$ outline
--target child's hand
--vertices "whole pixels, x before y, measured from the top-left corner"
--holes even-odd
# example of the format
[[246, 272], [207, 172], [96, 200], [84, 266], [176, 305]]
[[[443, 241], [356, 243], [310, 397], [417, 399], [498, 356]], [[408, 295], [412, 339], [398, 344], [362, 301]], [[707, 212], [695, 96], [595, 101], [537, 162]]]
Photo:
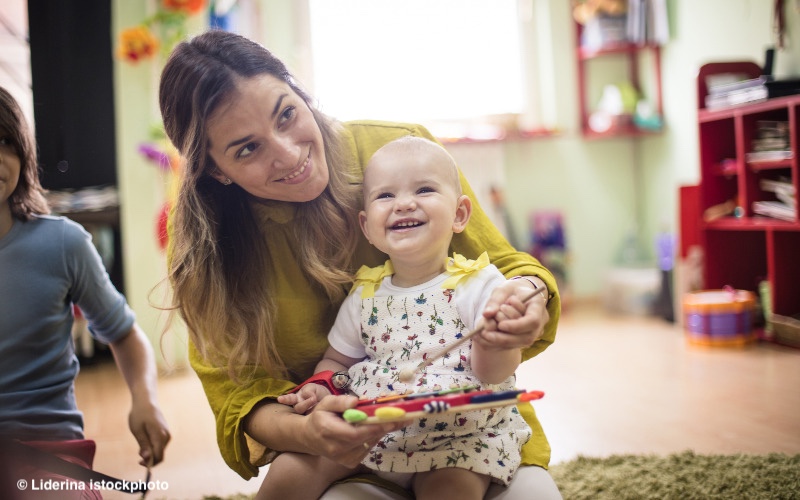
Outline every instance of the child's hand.
[[300, 388], [297, 392], [289, 394], [280, 395], [277, 399], [278, 402], [293, 407], [296, 413], [300, 414], [304, 414], [312, 410], [315, 405], [325, 397], [331, 394], [326, 387], [319, 384], [309, 383]]
[[164, 457], [164, 451], [171, 438], [166, 422], [160, 410], [148, 402], [137, 403], [135, 400], [129, 416], [129, 428], [140, 446], [139, 454], [141, 458], [140, 465], [147, 466], [153, 466], [161, 462]]

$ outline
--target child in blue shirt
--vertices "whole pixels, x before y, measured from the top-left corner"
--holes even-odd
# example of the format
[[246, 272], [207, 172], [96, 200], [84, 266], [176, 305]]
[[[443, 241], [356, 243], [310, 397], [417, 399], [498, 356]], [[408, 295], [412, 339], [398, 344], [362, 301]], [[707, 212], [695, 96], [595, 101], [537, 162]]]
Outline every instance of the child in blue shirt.
[[[129, 417], [129, 426], [140, 447], [141, 464], [149, 466], [160, 462], [171, 435], [156, 400], [156, 368], [152, 347], [123, 296], [114, 288], [88, 233], [78, 224], [63, 217], [52, 216], [38, 177], [34, 138], [18, 104], [10, 93], [0, 86], [0, 276], [0, 440], [20, 441], [91, 469], [95, 443], [84, 439], [82, 414], [76, 404], [73, 384], [80, 368], [71, 336], [74, 302], [87, 318], [92, 336], [108, 345], [131, 393], [132, 405]], [[32, 480], [54, 478], [53, 474], [8, 454], [7, 447], [0, 446], [0, 460], [11, 480]], [[60, 498], [72, 498], [88, 491], [60, 491]]]

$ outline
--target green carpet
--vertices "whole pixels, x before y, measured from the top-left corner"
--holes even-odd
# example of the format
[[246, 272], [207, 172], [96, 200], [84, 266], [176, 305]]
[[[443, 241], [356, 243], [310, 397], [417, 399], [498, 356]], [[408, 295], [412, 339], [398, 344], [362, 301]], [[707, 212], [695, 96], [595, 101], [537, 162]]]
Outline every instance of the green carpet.
[[721, 499], [763, 500], [800, 499], [800, 455], [769, 454], [765, 455], [699, 455], [689, 451], [667, 456], [643, 455], [617, 455], [606, 458], [580, 457], [574, 460], [552, 466], [550, 470], [565, 500], [634, 500], [647, 499], [676, 500], [706, 500]]
[[[800, 500], [800, 455], [771, 454], [765, 455], [701, 455], [687, 451], [666, 456], [646, 455], [616, 455], [605, 458], [578, 457], [577, 459], [552, 466], [550, 471], [565, 500]], [[209, 496], [203, 500], [247, 500], [253, 496], [236, 495], [224, 498]]]

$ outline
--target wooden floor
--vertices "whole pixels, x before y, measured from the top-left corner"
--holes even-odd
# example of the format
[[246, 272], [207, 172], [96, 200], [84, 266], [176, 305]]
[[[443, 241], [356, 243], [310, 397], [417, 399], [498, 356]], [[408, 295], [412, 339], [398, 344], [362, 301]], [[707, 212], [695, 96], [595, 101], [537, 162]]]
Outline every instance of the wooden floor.
[[[667, 453], [692, 450], [698, 453], [800, 453], [800, 351], [762, 343], [743, 349], [699, 348], [687, 345], [680, 328], [657, 318], [610, 316], [592, 304], [573, 306], [562, 315], [557, 342], [544, 353], [523, 365], [518, 372], [519, 388], [544, 390], [546, 397], [534, 403], [552, 447], [552, 463], [566, 461], [579, 455], [600, 456], [621, 453]], [[215, 442], [215, 425], [199, 382], [192, 372], [184, 371], [160, 378], [160, 400], [173, 434], [165, 462], [154, 469], [152, 479], [167, 482], [167, 490], [152, 492], [148, 498], [197, 499], [210, 494], [222, 495], [255, 492], [260, 480], [245, 481], [228, 469], [220, 457]], [[145, 472], [138, 465], [137, 446], [127, 430], [129, 400], [124, 385], [113, 364], [103, 363], [82, 369], [76, 389], [79, 404], [85, 415], [87, 435], [99, 444], [94, 467], [104, 473], [131, 480], [141, 479]], [[132, 496], [105, 492], [106, 499], [128, 499]]]

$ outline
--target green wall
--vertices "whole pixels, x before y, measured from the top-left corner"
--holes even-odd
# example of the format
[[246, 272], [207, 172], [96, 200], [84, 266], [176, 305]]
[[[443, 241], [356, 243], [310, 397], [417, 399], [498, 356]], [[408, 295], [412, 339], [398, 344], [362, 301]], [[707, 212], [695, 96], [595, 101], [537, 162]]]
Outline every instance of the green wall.
[[[749, 59], [762, 63], [764, 49], [772, 43], [772, 2], [745, 0], [669, 0], [672, 40], [662, 50], [662, 75], [666, 130], [662, 135], [640, 139], [638, 145], [631, 139], [584, 140], [579, 133], [574, 33], [569, 2], [562, 0], [530, 0], [537, 15], [546, 17], [543, 25], [549, 26], [553, 52], [542, 58], [537, 70], [547, 69], [548, 78], [542, 88], [556, 88], [555, 100], [547, 102], [561, 132], [557, 137], [505, 143], [506, 200], [518, 235], [527, 238], [527, 216], [533, 210], [558, 210], [564, 213], [570, 256], [570, 285], [575, 298], [597, 297], [602, 291], [605, 273], [613, 267], [626, 235], [635, 232], [647, 259], [652, 260], [652, 242], [659, 230], [678, 231], [677, 187], [698, 182], [695, 76], [703, 62]], [[151, 306], [164, 296], [165, 257], [156, 244], [153, 219], [164, 196], [164, 178], [135, 151], [139, 143], [147, 139], [150, 124], [158, 121], [157, 98], [158, 68], [153, 64], [130, 65], [118, 61], [115, 74], [121, 201], [127, 295], [142, 324], [157, 346], [162, 343], [163, 313]], [[303, 42], [307, 27], [302, 23], [304, 2], [288, 0], [261, 0], [255, 25], [265, 35], [261, 42], [287, 61], [302, 83], [309, 70], [303, 63], [307, 48]], [[145, 2], [113, 0], [115, 34], [146, 17]], [[174, 366], [184, 360], [185, 336], [179, 329], [163, 338], [164, 353]], [[794, 49], [777, 53], [776, 64], [778, 76], [799, 73]], [[791, 5], [787, 5], [788, 41], [798, 26], [798, 15]], [[196, 19], [191, 26], [193, 33], [202, 29], [202, 21]]]

